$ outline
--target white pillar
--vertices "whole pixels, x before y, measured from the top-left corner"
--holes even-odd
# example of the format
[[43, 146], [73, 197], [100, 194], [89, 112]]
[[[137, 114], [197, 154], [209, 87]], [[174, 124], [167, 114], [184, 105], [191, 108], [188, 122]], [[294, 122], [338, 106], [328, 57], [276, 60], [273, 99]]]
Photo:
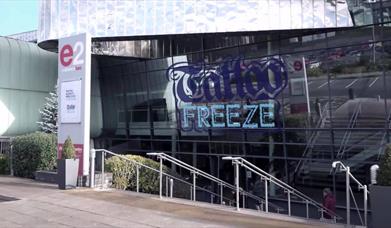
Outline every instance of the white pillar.
[[96, 154], [95, 149], [91, 149], [90, 152], [90, 161], [91, 159], [90, 168], [90, 188], [94, 188], [95, 171], [95, 158]]

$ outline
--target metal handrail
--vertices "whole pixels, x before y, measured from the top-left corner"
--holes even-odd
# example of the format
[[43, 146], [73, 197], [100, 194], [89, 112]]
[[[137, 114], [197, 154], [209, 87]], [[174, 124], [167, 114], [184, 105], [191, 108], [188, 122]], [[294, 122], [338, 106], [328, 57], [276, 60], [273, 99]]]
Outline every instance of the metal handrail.
[[[379, 134], [382, 132], [377, 132], [373, 134], [372, 135], [365, 138], [360, 139], [360, 142], [358, 142], [355, 144], [351, 144], [349, 148], [344, 150], [344, 154], [345, 153], [349, 152], [355, 148], [362, 146], [363, 146], [363, 144], [358, 144], [361, 143], [362, 143], [366, 141], [371, 140], [374, 138], [379, 137]], [[382, 135], [382, 140], [379, 145], [378, 143], [375, 145], [370, 145], [370, 147], [365, 150], [369, 150], [367, 149], [371, 148], [373, 149], [373, 147], [377, 148], [380, 145], [379, 150], [383, 144], [383, 137]], [[364, 144], [365, 147], [366, 145], [366, 147], [370, 144]], [[349, 158], [345, 159], [348, 160], [349, 160]], [[363, 151], [365, 151], [364, 149]]]
[[345, 133], [343, 137], [336, 157], [339, 158], [341, 158], [344, 154], [346, 146], [346, 144], [350, 138], [351, 134], [351, 130], [348, 130], [353, 128], [361, 111], [361, 103], [359, 103], [355, 109], [355, 110], [349, 122], [348, 129]]
[[386, 146], [385, 148], [386, 142], [385, 144], [387, 136], [387, 132], [388, 131], [384, 132], [382, 139], [380, 143], [380, 146], [378, 150], [377, 160], [379, 160], [381, 155], [382, 154], [383, 154], [386, 148]]
[[[108, 150], [104, 149], [92, 149], [96, 152], [100, 152], [109, 154], [113, 156], [118, 157], [125, 160], [130, 162], [136, 165], [136, 166], [145, 168], [155, 172], [160, 173], [160, 170], [151, 167], [130, 159], [123, 155], [117, 154]], [[163, 172], [161, 174], [172, 179], [188, 185], [192, 188], [193, 188], [193, 184], [186, 181], [180, 178], [174, 176], [170, 174]], [[219, 195], [207, 189], [197, 186], [196, 187], [196, 188], [209, 193], [215, 196], [221, 197]], [[234, 202], [234, 201], [228, 198], [223, 196], [223, 199], [230, 203], [230, 204]], [[103, 187], [103, 182], [104, 170], [102, 172], [102, 185]], [[136, 186], [139, 186], [138, 182], [140, 181], [136, 180]], [[139, 192], [139, 187], [136, 187], [136, 191]], [[103, 166], [105, 164], [102, 164], [102, 168]]]
[[[203, 171], [192, 166], [180, 160], [161, 152], [150, 152], [152, 153], [147, 153], [147, 155], [156, 156], [160, 159], [162, 159], [166, 160], [187, 170], [193, 173], [193, 187], [196, 186], [196, 179], [195, 181], [196, 175], [202, 176], [216, 183], [220, 186], [220, 195], [222, 195], [222, 188], [225, 187], [235, 191], [236, 187], [235, 186], [224, 181]], [[263, 204], [267, 204], [266, 200], [253, 194], [243, 190], [244, 189], [240, 189], [240, 193], [243, 197], [247, 196]], [[274, 208], [277, 212], [284, 211], [284, 209], [274, 204], [270, 204], [270, 206]], [[236, 200], [237, 204], [236, 202], [236, 204], [238, 208], [239, 202], [240, 201]], [[195, 196], [195, 191], [194, 189], [193, 196]], [[195, 201], [195, 197], [193, 197], [194, 202]], [[243, 206], [244, 208], [244, 203]]]
[[[363, 225], [367, 227], [367, 218], [368, 210], [367, 208], [368, 198], [367, 198], [370, 193], [367, 188], [367, 185], [364, 185], [357, 180], [351, 173], [350, 171], [350, 167], [345, 165], [340, 161], [334, 161], [332, 164], [332, 168], [336, 169], [340, 166], [340, 171], [344, 171], [346, 174], [346, 213], [347, 213], [346, 217], [348, 228], [350, 225], [350, 196], [351, 194], [353, 198], [357, 209], [358, 209], [358, 207], [355, 201], [355, 198], [351, 189], [350, 184], [350, 179], [354, 180], [358, 186], [359, 189], [363, 189], [364, 193], [364, 220]], [[361, 219], [361, 215], [359, 214], [360, 219]]]
[[[241, 157], [224, 157], [223, 159], [227, 160], [231, 160], [234, 164], [243, 166], [244, 167], [258, 175], [265, 180], [265, 188], [267, 188], [267, 180], [279, 186], [284, 189], [287, 194], [288, 192], [288, 215], [291, 215], [291, 205], [290, 195], [291, 193], [302, 199], [306, 204], [306, 214], [307, 220], [309, 217], [308, 204], [315, 206], [321, 213], [322, 218], [323, 216], [323, 212], [327, 212], [328, 214], [333, 215], [335, 219], [343, 219], [332, 211], [322, 205], [316, 201], [312, 199], [303, 193], [282, 181], [273, 176]], [[267, 191], [265, 191], [265, 197], [267, 201], [268, 195]], [[238, 165], [237, 168], [238, 170]]]
[[[309, 142], [306, 146], [303, 153], [302, 158], [306, 157], [308, 153], [313, 147], [319, 134], [319, 131], [314, 131], [309, 140]], [[328, 111], [329, 103], [326, 103], [324, 108], [323, 109], [321, 116], [316, 125], [316, 128], [321, 128], [324, 123], [326, 118], [323, 114], [327, 112]], [[299, 170], [301, 167], [304, 161], [304, 160], [308, 160], [306, 159], [302, 159], [300, 160], [299, 160], [295, 168], [293, 175], [296, 175]]]
[[[313, 144], [314, 146], [316, 140], [315, 140], [317, 137], [319, 133], [319, 131], [315, 131], [317, 132], [314, 132], [311, 136], [309, 140], [309, 142], [304, 150], [302, 157], [306, 157], [308, 153], [313, 147]], [[295, 171], [294, 169], [294, 174], [296, 174], [299, 170], [301, 167], [304, 160], [307, 160], [305, 159], [301, 159], [296, 166]]]

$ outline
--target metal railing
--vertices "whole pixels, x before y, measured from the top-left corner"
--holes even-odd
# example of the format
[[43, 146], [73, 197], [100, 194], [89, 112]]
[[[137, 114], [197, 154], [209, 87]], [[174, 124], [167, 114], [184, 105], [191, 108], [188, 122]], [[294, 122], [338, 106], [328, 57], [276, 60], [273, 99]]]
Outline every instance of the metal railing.
[[[106, 155], [109, 155], [121, 158], [135, 165], [136, 167], [136, 192], [140, 192], [140, 178], [139, 180], [140, 172], [140, 168], [144, 168], [155, 172], [159, 174], [159, 197], [162, 198], [163, 196], [163, 180], [165, 177], [166, 183], [166, 192], [165, 196], [168, 197], [173, 198], [174, 186], [174, 180], [189, 186], [190, 192], [190, 200], [196, 200], [196, 195], [195, 193], [197, 190], [205, 192], [210, 194], [210, 202], [213, 203], [215, 199], [220, 199], [220, 204], [230, 206], [236, 204], [235, 200], [229, 198], [224, 196], [221, 191], [224, 187], [228, 187], [230, 189], [234, 189], [235, 187], [213, 176], [193, 167], [194, 173], [195, 171], [197, 175], [213, 177], [215, 180], [219, 180], [221, 184], [220, 187], [220, 193], [217, 193], [209, 189], [204, 188], [196, 185], [196, 182], [190, 183], [185, 180], [167, 173], [163, 171], [163, 159], [160, 159], [160, 163], [159, 170], [141, 163], [130, 159], [123, 155], [117, 154], [108, 150], [102, 149], [91, 149], [90, 154], [91, 163], [90, 169], [90, 173], [95, 173], [95, 158], [96, 152], [101, 152], [102, 154], [101, 162], [102, 166], [101, 173], [101, 181], [100, 185], [103, 187], [105, 183], [105, 177], [104, 163]], [[260, 207], [262, 211], [262, 209], [265, 202], [263, 199], [250, 193], [245, 191], [241, 191], [243, 202], [246, 196], [260, 202]], [[93, 188], [96, 186], [95, 181], [95, 175], [90, 175], [90, 187]], [[278, 212], [283, 211], [284, 209], [274, 204], [269, 205], [274, 208]], [[189, 167], [192, 167], [187, 164], [175, 158], [175, 162], [177, 165], [181, 164], [185, 164]], [[170, 156], [166, 155], [166, 160]]]
[[[374, 134], [365, 138], [360, 139], [360, 141], [355, 143], [355, 144], [350, 145], [350, 147], [344, 151], [345, 155], [345, 159], [344, 161], [352, 168], [357, 168], [356, 166], [360, 164], [365, 165], [361, 162], [364, 161], [369, 158], [373, 156], [376, 156], [383, 147], [384, 149], [383, 140], [379, 143], [377, 143], [371, 146], [371, 142], [373, 144], [373, 139], [375, 139], [380, 138], [380, 134], [383, 139], [383, 137], [382, 132], [378, 132]], [[361, 151], [357, 152], [357, 147]], [[368, 141], [370, 142], [366, 144], [367, 140]], [[330, 175], [332, 171], [333, 170], [330, 170]], [[346, 156], [350, 154], [352, 156]], [[364, 147], [366, 148], [361, 148]]]
[[355, 126], [359, 115], [361, 112], [361, 103], [359, 103], [355, 109], [349, 122], [348, 127], [348, 128], [344, 134], [344, 135], [341, 141], [340, 146], [337, 153], [337, 158], [341, 158], [344, 155], [346, 148], [348, 142], [352, 133], [351, 129]]
[[[265, 196], [266, 206], [269, 202], [268, 196], [268, 181], [282, 188], [287, 195], [288, 201], [288, 215], [291, 216], [291, 193], [297, 197], [303, 201], [300, 201], [306, 205], [306, 218], [309, 219], [309, 206], [312, 205], [316, 207], [321, 214], [321, 218], [323, 218], [323, 211], [334, 217], [334, 221], [341, 219], [341, 217], [335, 214], [335, 213], [309, 197], [303, 193], [280, 180], [261, 169], [244, 159], [240, 157], [223, 157], [224, 160], [231, 160], [235, 168], [236, 177], [235, 180], [237, 190], [240, 188], [239, 183], [239, 165], [243, 167], [260, 176], [264, 180], [265, 188]], [[238, 190], [236, 196], [238, 199]]]
[[[264, 207], [266, 212], [269, 210], [269, 206], [278, 212], [285, 210], [284, 209], [276, 205], [266, 201], [266, 200], [251, 193], [247, 192], [242, 189], [238, 190], [235, 186], [224, 181], [203, 171], [192, 166], [180, 160], [168, 155], [164, 153], [148, 153], [147, 155], [153, 156], [157, 156], [161, 165], [163, 160], [168, 161], [188, 171], [193, 174], [192, 178], [193, 182], [192, 187], [193, 185], [193, 201], [196, 201], [196, 190], [195, 186], [197, 186], [196, 181], [197, 176], [203, 177], [207, 179], [212, 182], [217, 183], [220, 189], [219, 198], [220, 196], [220, 203], [223, 204], [223, 196], [224, 188], [227, 188], [231, 190], [236, 191], [238, 196], [238, 194], [242, 196], [242, 205], [245, 209], [245, 202], [246, 197], [250, 198], [256, 201], [261, 205], [261, 211]], [[240, 197], [234, 200], [237, 210], [240, 206]], [[265, 207], [262, 206], [265, 205]]]
[[[304, 150], [302, 157], [304, 159], [300, 159], [297, 164], [293, 173], [293, 176], [296, 176], [302, 166], [304, 161], [309, 160], [305, 158], [310, 155], [310, 154], [320, 133], [320, 131], [316, 131], [312, 133]], [[316, 128], [323, 128], [325, 121], [329, 116], [329, 103], [326, 103], [322, 111], [319, 119], [315, 127]]]
[[[367, 185], [362, 184], [352, 175], [350, 171], [350, 167], [345, 165], [340, 161], [334, 161], [332, 164], [332, 168], [337, 169], [338, 167], [340, 171], [344, 171], [346, 174], [346, 220], [348, 228], [350, 225], [350, 197], [351, 195], [353, 199], [360, 219], [363, 226], [367, 226], [367, 220], [368, 208], [367, 209], [368, 202], [368, 196], [370, 193], [367, 188]], [[363, 189], [364, 197], [364, 221], [363, 221], [360, 213], [354, 196], [352, 190], [350, 186], [350, 179], [351, 179], [358, 184], [358, 189]]]

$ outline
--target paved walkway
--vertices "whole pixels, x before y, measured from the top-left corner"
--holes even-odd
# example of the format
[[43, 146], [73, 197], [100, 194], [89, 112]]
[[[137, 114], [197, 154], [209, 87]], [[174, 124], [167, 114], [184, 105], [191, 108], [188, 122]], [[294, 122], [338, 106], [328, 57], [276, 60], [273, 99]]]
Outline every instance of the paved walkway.
[[32, 180], [0, 176], [0, 227], [37, 227], [41, 228], [52, 227], [150, 227], [272, 227], [304, 228], [309, 227], [335, 227], [335, 225], [306, 224], [294, 219], [290, 221], [283, 221], [242, 213], [238, 213], [230, 209], [221, 210], [216, 206], [203, 206], [202, 203], [196, 206], [176, 200], [160, 200], [154, 196], [118, 191], [95, 191], [88, 188], [64, 191], [58, 190], [57, 186], [36, 182]]

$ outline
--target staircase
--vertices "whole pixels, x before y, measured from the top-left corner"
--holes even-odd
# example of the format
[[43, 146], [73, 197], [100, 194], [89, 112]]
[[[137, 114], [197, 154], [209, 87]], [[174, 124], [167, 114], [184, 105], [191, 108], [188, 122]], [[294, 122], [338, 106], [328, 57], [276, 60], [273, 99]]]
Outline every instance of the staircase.
[[[360, 181], [367, 182], [367, 172], [369, 166], [377, 161], [379, 156], [383, 151], [386, 140], [386, 134], [384, 130], [385, 122], [384, 116], [380, 115], [375, 115], [367, 110], [368, 106], [366, 102], [361, 103], [360, 101], [356, 102], [351, 101], [332, 112], [335, 113], [331, 122], [330, 115], [323, 116], [323, 123], [319, 129], [309, 141], [305, 153], [303, 153], [303, 160], [296, 165], [295, 174], [295, 184], [306, 186], [324, 187], [328, 187], [332, 186], [332, 169], [331, 164], [333, 160], [340, 160], [351, 167], [351, 170]], [[336, 175], [336, 185], [341, 187], [345, 184], [345, 179], [343, 175]], [[331, 132], [334, 134], [334, 142], [332, 141]]]
[[[273, 182], [275, 185], [283, 189], [288, 198], [284, 199], [275, 198], [266, 192], [261, 196], [243, 190], [239, 184], [239, 177], [237, 177], [235, 184], [231, 184], [217, 178], [180, 160], [168, 155], [164, 153], [148, 153], [149, 156], [156, 156], [160, 163], [160, 168], [153, 168], [149, 166], [127, 158], [123, 156], [104, 149], [92, 149], [91, 154], [98, 152], [103, 153], [103, 158], [108, 155], [117, 157], [138, 167], [136, 177], [137, 187], [136, 192], [142, 194], [139, 190], [139, 174], [146, 171], [156, 173], [159, 177], [159, 198], [163, 200], [176, 200], [180, 198], [185, 201], [193, 205], [198, 202], [210, 203], [214, 207], [226, 210], [232, 210], [235, 205], [237, 211], [248, 211], [252, 213], [263, 213], [281, 219], [298, 219], [309, 222], [317, 221], [320, 225], [324, 223], [319, 222], [319, 218], [323, 218], [323, 212], [332, 213], [335, 217], [335, 222], [340, 222], [343, 218], [331, 212], [321, 204], [305, 195], [298, 190], [290, 186], [245, 160], [242, 159], [243, 164], [252, 169], [261, 176], [262, 182], [267, 186]], [[162, 166], [164, 160], [191, 172], [192, 176], [189, 181], [185, 178], [170, 176]], [[108, 188], [112, 179], [112, 175], [107, 176], [102, 170], [101, 173], [96, 173], [90, 183], [94, 183], [91, 187]], [[178, 181], [182, 181], [187, 186], [190, 191], [190, 198], [179, 197], [175, 195], [175, 188], [179, 188]], [[212, 188], [206, 189], [199, 186], [202, 178], [205, 178], [217, 184], [218, 188]], [[207, 200], [202, 197], [203, 193], [207, 195]], [[94, 166], [91, 166], [90, 172], [94, 172]], [[226, 192], [231, 192], [231, 195], [227, 196]], [[110, 181], [105, 181], [108, 177]], [[176, 180], [176, 184], [172, 183]], [[255, 203], [256, 207], [253, 207]]]

